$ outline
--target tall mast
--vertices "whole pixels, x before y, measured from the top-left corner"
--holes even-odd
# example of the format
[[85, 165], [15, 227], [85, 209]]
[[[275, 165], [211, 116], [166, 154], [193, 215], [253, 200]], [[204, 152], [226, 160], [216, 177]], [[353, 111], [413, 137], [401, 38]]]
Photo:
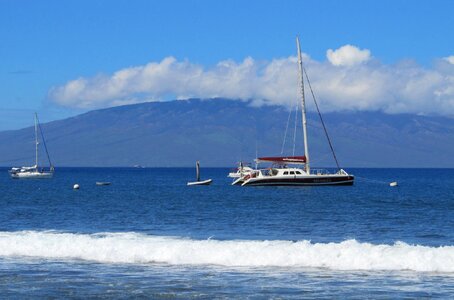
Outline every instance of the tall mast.
[[38, 138], [38, 132], [37, 117], [37, 113], [35, 112], [35, 144], [35, 166], [38, 167], [38, 147], [39, 143]]
[[302, 104], [302, 123], [304, 139], [304, 147], [305, 155], [306, 159], [305, 170], [309, 175], [310, 172], [309, 153], [308, 149], [307, 132], [306, 115], [305, 100], [304, 85], [303, 72], [303, 68], [301, 54], [300, 45], [298, 35], [296, 38], [298, 57], [299, 74], [300, 88]]

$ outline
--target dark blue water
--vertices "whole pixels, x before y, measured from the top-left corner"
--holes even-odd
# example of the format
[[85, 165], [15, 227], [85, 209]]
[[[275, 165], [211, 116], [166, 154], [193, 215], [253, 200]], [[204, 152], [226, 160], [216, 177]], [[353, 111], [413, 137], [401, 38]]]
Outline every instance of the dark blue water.
[[[4, 168], [0, 174], [0, 291], [8, 297], [120, 297], [169, 298], [258, 297], [311, 298], [315, 297], [340, 298], [391, 298], [450, 297], [454, 291], [454, 169], [354, 169], [349, 171], [358, 177], [354, 186], [330, 187], [231, 187], [227, 169], [202, 169], [202, 177], [215, 180], [212, 186], [187, 187], [186, 182], [194, 179], [194, 169], [67, 169], [61, 168], [52, 180], [11, 180]], [[110, 181], [111, 186], [96, 186], [95, 181]], [[388, 187], [390, 181], [399, 181], [399, 187]], [[71, 189], [74, 183], [80, 184], [80, 190]]]

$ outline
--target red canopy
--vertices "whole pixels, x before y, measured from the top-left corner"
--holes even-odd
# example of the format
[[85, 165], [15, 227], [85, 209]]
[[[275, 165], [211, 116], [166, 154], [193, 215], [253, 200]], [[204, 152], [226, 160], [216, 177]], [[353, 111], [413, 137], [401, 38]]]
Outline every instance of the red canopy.
[[279, 163], [284, 164], [282, 163], [297, 164], [302, 164], [306, 163], [306, 157], [304, 156], [289, 156], [287, 157], [261, 157], [257, 158], [257, 162], [268, 162]]

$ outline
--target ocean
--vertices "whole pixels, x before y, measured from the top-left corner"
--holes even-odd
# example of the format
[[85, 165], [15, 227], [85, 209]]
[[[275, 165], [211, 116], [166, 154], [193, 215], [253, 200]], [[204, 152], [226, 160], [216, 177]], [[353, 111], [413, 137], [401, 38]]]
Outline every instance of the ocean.
[[[187, 187], [186, 182], [194, 180], [196, 170], [187, 168], [58, 168], [52, 180], [12, 180], [4, 167], [0, 172], [0, 293], [2, 298], [142, 298], [146, 299], [281, 298], [285, 299], [322, 298], [385, 298], [454, 298], [454, 169], [346, 169], [357, 177], [354, 186], [322, 187], [242, 187], [230, 185], [229, 168], [201, 168], [202, 179], [213, 178], [213, 185]], [[96, 181], [110, 181], [110, 186], [96, 186]], [[390, 181], [398, 181], [399, 187], [389, 187]], [[71, 189], [76, 182], [81, 186], [79, 190]]]

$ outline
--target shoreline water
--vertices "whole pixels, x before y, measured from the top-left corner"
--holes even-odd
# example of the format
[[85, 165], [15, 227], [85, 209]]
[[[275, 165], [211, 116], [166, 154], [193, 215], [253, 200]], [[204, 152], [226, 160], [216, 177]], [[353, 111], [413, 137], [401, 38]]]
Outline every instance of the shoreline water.
[[[383, 169], [352, 169], [351, 173], [359, 177], [354, 186], [340, 187], [254, 187], [246, 188], [231, 186], [227, 168], [204, 168], [203, 175], [214, 179], [213, 186], [192, 188], [185, 185], [194, 175], [194, 168], [62, 168], [58, 169], [52, 180], [12, 180], [6, 172], [0, 179], [0, 289], [5, 297], [94, 297], [98, 296], [125, 297], [136, 295], [140, 297], [206, 298], [227, 297], [344, 298], [366, 297], [377, 298], [396, 298], [447, 297], [454, 292], [454, 257], [454, 169]], [[392, 188], [384, 183], [393, 180], [399, 181], [399, 187]], [[110, 186], [97, 186], [96, 181], [110, 181]], [[71, 189], [75, 181], [81, 185], [78, 191]]]

